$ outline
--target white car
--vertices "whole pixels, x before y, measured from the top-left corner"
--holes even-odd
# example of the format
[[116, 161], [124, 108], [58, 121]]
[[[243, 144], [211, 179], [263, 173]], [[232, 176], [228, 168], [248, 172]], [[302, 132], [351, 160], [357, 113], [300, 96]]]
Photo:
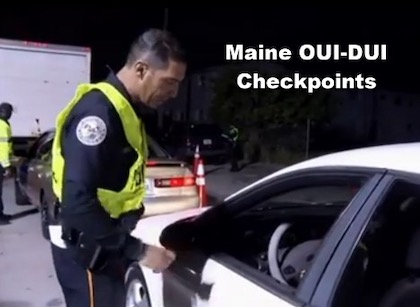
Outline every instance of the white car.
[[210, 208], [196, 209], [142, 219], [132, 234], [149, 243], [162, 245], [177, 252], [177, 259], [171, 267], [161, 275], [134, 263], [126, 273], [127, 306], [180, 307], [186, 306], [241, 307], [289, 307], [293, 306], [340, 307], [376, 306], [401, 307], [420, 306], [420, 142], [367, 148], [332, 154], [306, 161], [281, 170], [249, 186], [227, 198], [224, 202]]

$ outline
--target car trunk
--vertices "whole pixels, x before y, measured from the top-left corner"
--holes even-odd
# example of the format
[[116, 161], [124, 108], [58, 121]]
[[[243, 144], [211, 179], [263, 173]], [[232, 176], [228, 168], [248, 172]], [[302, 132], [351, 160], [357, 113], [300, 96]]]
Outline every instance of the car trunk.
[[156, 158], [148, 161], [146, 169], [146, 177], [148, 188], [148, 196], [150, 197], [179, 196], [195, 195], [196, 193], [195, 179], [192, 173], [184, 162], [174, 160], [167, 158]]

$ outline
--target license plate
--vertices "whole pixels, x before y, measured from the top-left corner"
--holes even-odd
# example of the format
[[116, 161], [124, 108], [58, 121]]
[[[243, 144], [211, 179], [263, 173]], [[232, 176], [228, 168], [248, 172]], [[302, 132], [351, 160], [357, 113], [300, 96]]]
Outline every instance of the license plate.
[[204, 139], [203, 142], [204, 145], [211, 145], [212, 144], [212, 140], [210, 139]]

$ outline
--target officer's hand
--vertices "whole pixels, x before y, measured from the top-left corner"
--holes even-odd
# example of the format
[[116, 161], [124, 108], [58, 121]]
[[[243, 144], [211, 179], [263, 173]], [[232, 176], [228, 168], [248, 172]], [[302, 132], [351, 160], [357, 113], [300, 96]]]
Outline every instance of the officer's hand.
[[159, 273], [163, 271], [169, 267], [175, 259], [176, 257], [175, 253], [171, 251], [167, 250], [163, 248], [151, 245], [147, 245], [143, 258], [139, 261], [140, 265], [145, 266], [153, 270], [154, 272]]

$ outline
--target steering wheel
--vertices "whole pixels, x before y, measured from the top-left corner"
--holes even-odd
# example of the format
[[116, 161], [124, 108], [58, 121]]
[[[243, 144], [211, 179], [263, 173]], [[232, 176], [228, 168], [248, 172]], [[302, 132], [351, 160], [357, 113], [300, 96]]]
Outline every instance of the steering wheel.
[[316, 253], [319, 249], [323, 239], [317, 239], [307, 240], [294, 246], [281, 248], [281, 242], [284, 235], [292, 225], [288, 223], [283, 223], [277, 227], [270, 239], [268, 251], [268, 262], [270, 274], [278, 281], [289, 286], [296, 287], [305, 275], [307, 270], [311, 265]]
[[283, 275], [281, 271], [281, 265], [284, 260], [286, 254], [290, 249], [290, 247], [286, 247], [280, 248], [282, 239], [284, 235], [293, 224], [287, 223], [281, 223], [276, 229], [273, 233], [270, 239], [267, 256], [269, 269], [271, 276], [281, 283], [289, 285]]

